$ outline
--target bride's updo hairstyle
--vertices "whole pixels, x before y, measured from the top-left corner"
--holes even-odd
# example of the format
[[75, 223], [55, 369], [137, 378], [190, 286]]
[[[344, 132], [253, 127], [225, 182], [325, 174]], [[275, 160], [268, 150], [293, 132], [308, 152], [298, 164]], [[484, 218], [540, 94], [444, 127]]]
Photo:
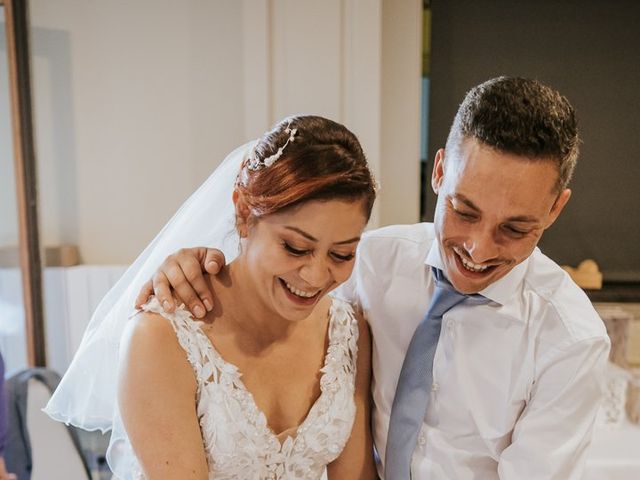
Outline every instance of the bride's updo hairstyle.
[[342, 125], [319, 116], [292, 116], [281, 121], [258, 141], [252, 152], [242, 165], [236, 183], [236, 191], [249, 209], [252, 217], [257, 218], [299, 205], [304, 202], [315, 200], [325, 201], [332, 200], [363, 201], [364, 213], [368, 221], [376, 195], [375, 182], [360, 144], [355, 135]]

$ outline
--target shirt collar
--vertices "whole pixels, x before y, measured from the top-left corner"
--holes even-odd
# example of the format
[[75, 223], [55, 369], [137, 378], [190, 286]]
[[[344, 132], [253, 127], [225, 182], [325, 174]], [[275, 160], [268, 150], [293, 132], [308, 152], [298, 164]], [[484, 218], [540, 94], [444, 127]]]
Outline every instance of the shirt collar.
[[[521, 287], [528, 264], [529, 257], [511, 270], [508, 274], [491, 284], [479, 293], [490, 300], [501, 305], [506, 304], [517, 292]], [[435, 267], [444, 270], [444, 263], [437, 238], [435, 238], [425, 260], [425, 264], [431, 267]]]

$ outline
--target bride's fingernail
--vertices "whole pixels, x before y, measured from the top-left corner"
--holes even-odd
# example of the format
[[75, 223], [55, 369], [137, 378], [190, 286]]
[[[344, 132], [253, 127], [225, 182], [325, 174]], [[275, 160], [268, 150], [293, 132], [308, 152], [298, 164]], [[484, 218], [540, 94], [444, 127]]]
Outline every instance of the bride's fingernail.
[[193, 314], [194, 313], [196, 317], [201, 318], [205, 313], [202, 308], [203, 307], [197, 306], [195, 306], [193, 310]]

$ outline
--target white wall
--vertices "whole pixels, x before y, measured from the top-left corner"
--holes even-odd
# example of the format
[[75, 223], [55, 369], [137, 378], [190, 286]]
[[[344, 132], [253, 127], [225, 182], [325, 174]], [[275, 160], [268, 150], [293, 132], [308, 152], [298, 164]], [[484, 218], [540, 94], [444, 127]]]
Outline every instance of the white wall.
[[358, 134], [383, 187], [383, 200], [374, 213], [373, 225], [418, 221], [419, 184], [418, 167], [419, 150], [420, 0], [245, 0], [241, 1], [93, 0], [31, 0], [35, 114], [40, 183], [42, 239], [44, 244], [78, 243], [84, 262], [98, 264], [130, 262], [184, 200], [234, 146], [261, 133], [276, 120], [289, 113], [317, 113], [342, 122]]
[[241, 36], [241, 5], [237, 2], [184, 2], [149, 0], [124, 1], [32, 0], [31, 7], [34, 65], [35, 115], [40, 180], [42, 240], [44, 244], [77, 243], [86, 263], [127, 263], [133, 259], [189, 194], [232, 147], [243, 140], [242, 115], [242, 89], [237, 80], [242, 75]]

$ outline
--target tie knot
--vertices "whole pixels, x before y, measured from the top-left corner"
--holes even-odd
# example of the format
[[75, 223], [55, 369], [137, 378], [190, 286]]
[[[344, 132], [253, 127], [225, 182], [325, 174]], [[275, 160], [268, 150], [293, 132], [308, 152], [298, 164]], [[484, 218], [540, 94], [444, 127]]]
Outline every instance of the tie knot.
[[487, 303], [486, 297], [478, 294], [465, 294], [457, 291], [444, 275], [443, 271], [434, 267], [432, 269], [436, 286], [429, 311], [429, 316], [434, 317], [442, 317], [445, 313], [456, 305], [468, 299], [472, 300], [477, 304]]

